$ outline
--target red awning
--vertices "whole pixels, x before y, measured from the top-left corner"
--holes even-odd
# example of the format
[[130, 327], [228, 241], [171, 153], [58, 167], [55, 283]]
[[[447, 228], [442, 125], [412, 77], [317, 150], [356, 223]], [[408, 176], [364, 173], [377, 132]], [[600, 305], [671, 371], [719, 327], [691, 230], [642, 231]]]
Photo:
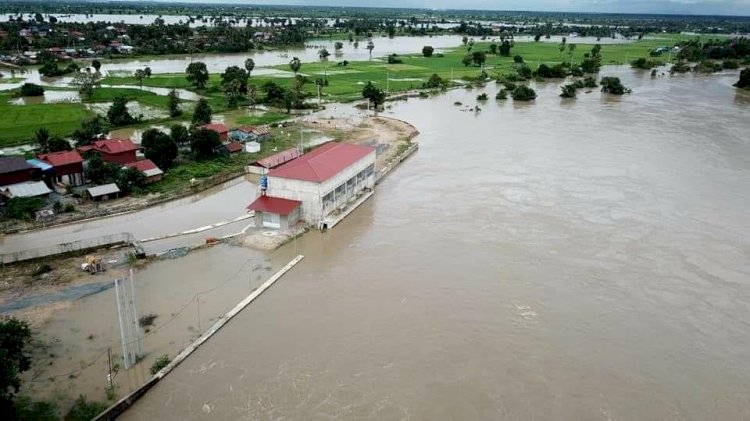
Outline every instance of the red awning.
[[299, 201], [267, 196], [260, 196], [246, 208], [249, 210], [271, 213], [287, 216], [300, 206], [301, 202]]

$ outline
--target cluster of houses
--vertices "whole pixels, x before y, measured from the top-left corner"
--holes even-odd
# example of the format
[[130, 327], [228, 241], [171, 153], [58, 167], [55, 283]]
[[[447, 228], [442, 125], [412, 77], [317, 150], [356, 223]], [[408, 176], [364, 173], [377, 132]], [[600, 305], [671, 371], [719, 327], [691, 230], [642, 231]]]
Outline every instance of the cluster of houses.
[[[5, 200], [17, 197], [47, 197], [54, 192], [62, 194], [68, 189], [83, 186], [86, 182], [86, 163], [82, 156], [89, 152], [97, 154], [106, 162], [122, 166], [124, 168], [136, 168], [146, 176], [147, 182], [155, 182], [161, 179], [163, 172], [150, 159], [138, 159], [137, 152], [140, 148], [129, 139], [108, 139], [106, 140], [97, 140], [88, 145], [69, 151], [63, 151], [40, 154], [34, 159], [26, 159], [16, 156], [0, 157], [0, 194]], [[117, 196], [121, 191], [115, 183], [102, 186], [95, 186], [85, 189], [87, 196], [94, 200], [104, 200]]]
[[[5, 200], [16, 197], [49, 197], [53, 192], [63, 194], [71, 188], [85, 191], [85, 195], [92, 200], [104, 200], [119, 196], [120, 188], [114, 183], [101, 186], [82, 187], [87, 183], [87, 162], [83, 157], [90, 153], [98, 154], [103, 161], [126, 168], [134, 168], [144, 174], [148, 183], [160, 181], [164, 173], [156, 164], [139, 153], [143, 148], [128, 139], [113, 139], [95, 139], [91, 144], [79, 147], [73, 150], [38, 154], [33, 160], [15, 156], [5, 157], [0, 156], [0, 199]], [[255, 153], [260, 151], [260, 143], [270, 138], [270, 129], [266, 126], [243, 126], [230, 130], [224, 123], [213, 123], [200, 126], [205, 129], [215, 131], [219, 136], [221, 143], [214, 151], [218, 154], [227, 156], [244, 152]]]

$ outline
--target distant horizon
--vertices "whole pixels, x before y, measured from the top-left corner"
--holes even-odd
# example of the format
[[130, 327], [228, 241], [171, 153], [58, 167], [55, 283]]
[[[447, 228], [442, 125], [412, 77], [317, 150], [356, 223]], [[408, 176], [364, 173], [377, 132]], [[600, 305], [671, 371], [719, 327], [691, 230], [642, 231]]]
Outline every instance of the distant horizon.
[[[633, 0], [528, 0], [467, 0], [461, 3], [461, 7], [457, 8], [455, 1], [441, 0], [382, 0], [375, 2], [371, 0], [280, 0], [276, 1], [260, 0], [151, 0], [147, 3], [162, 3], [215, 5], [280, 6], [359, 7], [405, 9], [418, 9], [440, 11], [474, 11], [573, 13], [598, 14], [644, 14], [667, 15], [750, 17], [750, 0]], [[143, 0], [123, 0], [127, 2], [143, 2]]]

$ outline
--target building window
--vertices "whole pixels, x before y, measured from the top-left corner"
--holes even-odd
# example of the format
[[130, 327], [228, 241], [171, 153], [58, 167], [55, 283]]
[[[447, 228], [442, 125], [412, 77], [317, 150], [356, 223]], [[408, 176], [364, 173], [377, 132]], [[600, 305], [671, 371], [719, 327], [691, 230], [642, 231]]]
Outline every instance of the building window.
[[325, 209], [333, 205], [334, 201], [334, 193], [335, 192], [331, 191], [323, 197], [323, 208]]
[[372, 164], [366, 168], [365, 172], [367, 177], [371, 176], [374, 172], [374, 164]]

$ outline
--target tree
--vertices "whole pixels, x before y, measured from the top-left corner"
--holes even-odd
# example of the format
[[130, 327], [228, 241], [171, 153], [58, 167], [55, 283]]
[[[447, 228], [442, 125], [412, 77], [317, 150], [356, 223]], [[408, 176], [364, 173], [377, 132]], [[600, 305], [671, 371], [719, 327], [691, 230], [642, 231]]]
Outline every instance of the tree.
[[239, 83], [238, 90], [239, 88], [239, 94], [243, 94], [247, 89], [247, 81], [249, 76], [246, 70], [237, 66], [230, 66], [225, 69], [225, 72], [220, 75], [222, 88], [225, 92], [228, 85], [235, 81]]
[[515, 55], [513, 58], [514, 63], [517, 64], [523, 64], [524, 62], [524, 60], [522, 56], [520, 55]]
[[247, 72], [248, 76], [249, 77], [251, 73], [254, 69], [255, 67], [255, 63], [253, 59], [251, 58], [249, 58], [245, 60], [244, 67]]
[[[27, 220], [31, 220], [35, 217], [35, 213], [47, 204], [44, 200], [38, 197], [13, 197], [7, 201], [5, 213], [5, 217], [10, 219]], [[4, 367], [0, 367], [0, 382], [4, 382], [6, 374], [3, 370], [7, 368], [3, 366]], [[5, 387], [0, 392], [0, 406], [2, 403], [2, 397], [5, 392]], [[3, 362], [4, 356], [0, 355], [0, 365]], [[0, 354], [3, 354], [1, 349], [0, 349]]]
[[535, 34], [534, 39], [535, 42], [539, 42], [541, 38], [541, 34], [540, 33], [536, 33], [538, 34]]
[[486, 53], [482, 51], [476, 51], [472, 53], [472, 62], [477, 66], [482, 66], [486, 61]]
[[254, 109], [257, 102], [257, 86], [253, 84], [249, 84], [248, 87], [247, 97], [250, 104], [253, 109]]
[[94, 74], [83, 72], [77, 72], [73, 77], [73, 79], [69, 85], [78, 87], [79, 94], [86, 99], [90, 99], [94, 92], [94, 89], [98, 84], [96, 77]]
[[37, 148], [43, 153], [49, 152], [49, 144], [50, 134], [47, 128], [41, 126], [35, 133], [34, 142]]
[[462, 42], [464, 46], [466, 46], [468, 42], [468, 36], [464, 35], [462, 38]]
[[500, 89], [497, 93], [495, 99], [498, 100], [506, 100], [507, 98], [507, 91], [504, 89]]
[[489, 49], [490, 54], [496, 55], [497, 53], [498, 55], [498, 46], [494, 42], [490, 44]]
[[100, 73], [101, 65], [101, 64], [99, 60], [95, 59], [92, 62], [92, 66], [98, 74], [99, 71]]
[[180, 106], [179, 94], [175, 89], [171, 89], [167, 96], [167, 103], [170, 117], [174, 118], [179, 117], [182, 113], [182, 109], [181, 111]]
[[561, 42], [558, 47], [560, 52], [560, 56], [565, 51], [566, 47], [566, 37], [563, 37]]
[[511, 49], [511, 45], [510, 41], [506, 40], [504, 40], [500, 46], [499, 49], [499, 53], [501, 56], [508, 57], [510, 56]]
[[116, 183], [123, 194], [127, 194], [140, 189], [147, 184], [147, 178], [145, 174], [136, 168], [121, 168], [116, 179]]
[[617, 95], [622, 95], [631, 91], [623, 85], [618, 77], [606, 76], [601, 79], [600, 83], [601, 87], [601, 92], [609, 93]]
[[561, 87], [561, 92], [560, 96], [564, 98], [575, 98], [576, 96], [576, 86], [573, 84], [566, 84]]
[[372, 51], [375, 47], [375, 46], [372, 40], [369, 40], [367, 46], [367, 48], [369, 52], [369, 57], [371, 60], [372, 56]]
[[143, 86], [143, 82], [146, 77], [146, 72], [142, 69], [137, 69], [134, 74], [135, 79], [138, 81], [141, 90]]
[[211, 122], [212, 114], [212, 110], [209, 104], [205, 98], [201, 98], [196, 104], [192, 118], [192, 123], [198, 125], [207, 124]]
[[359, 43], [358, 39], [357, 41], [356, 39], [353, 44], [353, 47], [356, 49], [358, 49]]
[[283, 100], [285, 90], [279, 85], [273, 81], [269, 80], [262, 85], [262, 88], [265, 93], [266, 97], [266, 102], [273, 104], [278, 103]]
[[150, 79], [151, 75], [152, 75], [152, 71], [150, 67], [148, 66], [147, 66], [143, 69], [144, 75], [145, 77], [149, 79]]
[[318, 51], [318, 55], [321, 60], [328, 59], [326, 58], [330, 56], [330, 54], [326, 48], [323, 48]]
[[143, 132], [141, 144], [145, 149], [145, 156], [152, 161], [159, 167], [163, 169], [169, 168], [177, 157], [178, 151], [177, 144], [165, 133], [157, 129], [150, 129]]
[[474, 45], [475, 45], [475, 41], [474, 38], [470, 38], [468, 41], [467, 46], [468, 44], [468, 51], [471, 51]]
[[576, 44], [569, 44], [568, 47], [568, 52], [571, 59], [572, 62], [572, 57], [577, 47]]
[[745, 68], [740, 72], [740, 76], [738, 81], [734, 86], [739, 88], [746, 89], [750, 89], [750, 68]]
[[170, 136], [173, 142], [177, 145], [181, 146], [190, 143], [190, 136], [188, 131], [186, 127], [180, 124], [175, 124], [170, 129]]
[[191, 149], [196, 158], [199, 159], [209, 158], [215, 154], [215, 148], [221, 145], [219, 134], [214, 131], [200, 128], [192, 133]]
[[195, 88], [199, 89], [203, 89], [209, 79], [209, 73], [205, 64], [201, 62], [193, 62], [188, 65], [186, 69], [187, 79]]
[[121, 166], [103, 161], [100, 155], [96, 153], [92, 153], [88, 160], [88, 166], [86, 172], [86, 176], [93, 184], [104, 184], [116, 182], [120, 172]]
[[466, 67], [470, 66], [473, 62], [473, 58], [471, 54], [466, 54], [462, 59], [462, 64]]
[[44, 96], [44, 89], [42, 86], [30, 83], [25, 83], [20, 87], [20, 92], [22, 96]]
[[[31, 330], [26, 322], [13, 318], [7, 318], [0, 321], [0, 413], [10, 414], [12, 410], [12, 403], [15, 395], [21, 387], [20, 375], [31, 367], [31, 359], [28, 351], [31, 343]], [[19, 198], [12, 198], [11, 202]]]
[[376, 108], [384, 102], [385, 98], [385, 94], [383, 90], [378, 88], [369, 80], [363, 89], [362, 94], [363, 98], [368, 99], [374, 106]]
[[244, 95], [241, 82], [235, 78], [228, 83], [222, 85], [222, 89], [224, 93], [228, 108], [235, 108]]
[[52, 136], [48, 142], [48, 151], [51, 152], [67, 151], [72, 150], [70, 143], [66, 140], [58, 136]]
[[536, 98], [536, 94], [534, 90], [528, 87], [523, 85], [519, 85], [510, 93], [514, 101], [531, 101]]
[[107, 113], [107, 118], [110, 124], [117, 126], [129, 125], [133, 123], [137, 120], [129, 114], [127, 106], [128, 99], [120, 94], [119, 96], [115, 97]]
[[434, 48], [431, 46], [424, 46], [422, 50], [422, 53], [424, 57], [432, 57], [432, 56], [434, 52]]
[[300, 59], [297, 57], [293, 57], [289, 64], [290, 68], [295, 74], [296, 75], [300, 69], [302, 64], [301, 63]]
[[105, 133], [108, 129], [107, 121], [102, 117], [98, 115], [89, 120], [85, 120], [81, 125], [81, 128], [75, 131], [72, 136], [75, 141], [77, 146], [82, 146], [90, 144], [93, 138], [100, 134]]
[[334, 49], [337, 51], [341, 50], [343, 47], [343, 43], [339, 41], [336, 41], [334, 45]]

